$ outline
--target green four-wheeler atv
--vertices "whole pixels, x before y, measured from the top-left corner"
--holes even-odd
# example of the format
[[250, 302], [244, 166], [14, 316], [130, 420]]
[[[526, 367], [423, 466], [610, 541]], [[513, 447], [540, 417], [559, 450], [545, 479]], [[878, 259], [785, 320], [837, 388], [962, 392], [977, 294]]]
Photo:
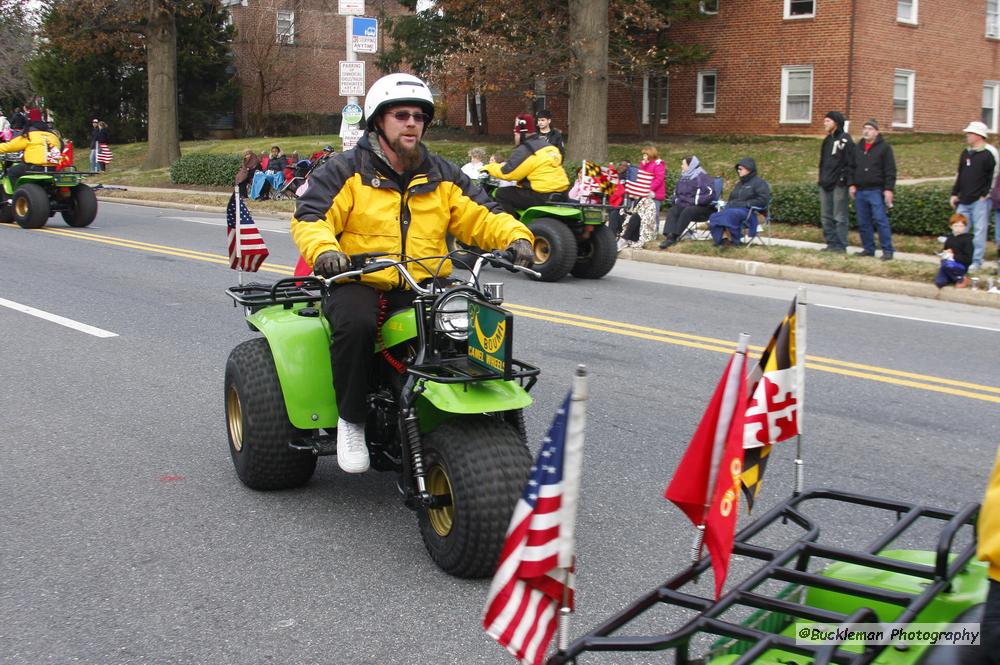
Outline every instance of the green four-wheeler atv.
[[93, 189], [83, 183], [84, 173], [76, 171], [66, 171], [24, 172], [15, 183], [11, 181], [7, 171], [14, 162], [8, 159], [6, 154], [0, 162], [2, 169], [0, 173], [0, 222], [16, 222], [23, 228], [34, 229], [43, 227], [54, 214], [59, 212], [68, 225], [74, 227], [85, 227], [91, 224], [97, 216], [98, 202]]
[[[820, 489], [794, 495], [737, 533], [731, 567], [746, 572], [748, 560], [760, 562], [717, 600], [713, 599], [711, 579], [702, 579], [700, 592], [694, 585], [710, 568], [708, 557], [668, 580], [547, 659], [547, 665], [605, 662], [597, 652], [671, 652], [672, 662], [705, 665], [971, 665], [978, 662], [976, 648], [900, 637], [918, 631], [955, 631], [980, 622], [989, 583], [984, 562], [973, 561], [976, 551], [975, 523], [980, 506], [970, 503], [956, 511], [833, 490]], [[837, 516], [853, 526], [852, 536], [871, 539], [848, 547], [821, 542], [819, 515]], [[668, 662], [664, 655], [649, 655], [640, 662]], [[910, 550], [913, 543], [931, 546]]]
[[[249, 285], [230, 288], [227, 293], [250, 312], [246, 321], [264, 336], [241, 343], [230, 353], [225, 372], [225, 411], [231, 456], [239, 479], [254, 490], [276, 490], [304, 485], [313, 475], [318, 456], [336, 454], [337, 403], [332, 384], [329, 325], [320, 308], [329, 285], [381, 270], [396, 270], [416, 295], [412, 306], [396, 311], [379, 311], [375, 370], [367, 400], [369, 411], [365, 432], [373, 468], [398, 474], [398, 486], [406, 506], [417, 512], [420, 533], [432, 560], [447, 573], [461, 577], [484, 577], [493, 574], [511, 514], [531, 467], [522, 410], [533, 402], [528, 393], [540, 370], [512, 358], [512, 315], [502, 308], [502, 283], [480, 284], [479, 273], [483, 264], [532, 273], [514, 265], [506, 254], [491, 253], [476, 259], [467, 282], [419, 285], [406, 270], [407, 261], [396, 261], [369, 254], [351, 257], [355, 269], [327, 281], [313, 277], [284, 278], [272, 285]], [[446, 256], [419, 259], [426, 266], [446, 260]]]
[[[600, 279], [611, 271], [617, 261], [617, 239], [604, 219], [610, 206], [569, 202], [554, 202], [546, 205], [534, 206], [519, 212], [518, 217], [534, 233], [534, 269], [539, 274], [532, 279], [550, 282], [558, 281], [568, 274], [585, 279]], [[493, 198], [501, 182], [485, 173], [479, 182]]]

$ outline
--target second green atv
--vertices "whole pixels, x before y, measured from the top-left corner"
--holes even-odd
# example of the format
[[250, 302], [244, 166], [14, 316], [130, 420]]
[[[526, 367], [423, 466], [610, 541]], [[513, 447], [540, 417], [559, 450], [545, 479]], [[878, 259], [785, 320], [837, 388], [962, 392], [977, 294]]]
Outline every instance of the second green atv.
[[0, 222], [15, 222], [25, 229], [36, 229], [45, 226], [49, 218], [59, 212], [70, 227], [87, 227], [97, 218], [98, 202], [94, 190], [82, 182], [86, 174], [76, 171], [63, 171], [25, 172], [13, 183], [8, 173], [10, 166], [16, 163], [3, 155], [0, 177]]

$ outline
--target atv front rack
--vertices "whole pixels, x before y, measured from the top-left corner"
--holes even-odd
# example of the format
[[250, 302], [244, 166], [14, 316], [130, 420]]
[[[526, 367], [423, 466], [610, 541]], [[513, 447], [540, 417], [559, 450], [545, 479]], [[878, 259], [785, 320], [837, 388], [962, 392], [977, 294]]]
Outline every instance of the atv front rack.
[[226, 293], [234, 300], [234, 304], [243, 306], [255, 311], [260, 308], [273, 305], [282, 305], [288, 310], [294, 303], [314, 303], [321, 302], [326, 291], [326, 285], [324, 281], [312, 276], [303, 276], [282, 279], [272, 284], [253, 283], [227, 288]]
[[[503, 373], [471, 362], [465, 356], [451, 359], [442, 359], [432, 363], [428, 363], [408, 367], [407, 372], [417, 378], [442, 383], [468, 383], [494, 379], [504, 379]], [[511, 378], [519, 381], [526, 390], [530, 390], [536, 382], [541, 369], [516, 359], [511, 359], [512, 373]]]
[[[798, 621], [831, 624], [873, 622], [911, 623], [940, 594], [949, 590], [958, 573], [964, 569], [976, 552], [975, 528], [968, 545], [953, 553], [955, 537], [964, 526], [974, 526], [980, 505], [969, 503], [956, 512], [914, 504], [822, 489], [790, 497], [736, 534], [733, 555], [762, 560], [763, 565], [716, 601], [683, 588], [711, 567], [709, 556], [642, 597], [547, 660], [547, 665], [574, 663], [584, 652], [613, 651], [629, 652], [673, 650], [675, 664], [705, 662], [720, 655], [714, 652], [697, 661], [690, 652], [693, 638], [707, 635], [721, 637], [712, 647], [740, 645], [727, 651], [730, 665], [748, 665], [772, 648], [807, 656], [814, 665], [832, 663], [859, 665], [873, 662], [890, 645], [866, 644], [861, 652], [845, 650], [842, 644], [813, 644], [799, 642], [767, 621], [752, 622], [763, 617], [779, 618], [786, 625]], [[819, 526], [801, 511], [804, 503], [823, 500], [895, 513], [896, 522], [863, 549], [853, 550], [819, 544]], [[905, 534], [921, 518], [943, 521], [931, 563], [923, 564], [883, 555], [888, 545]], [[914, 578], [911, 593], [808, 571], [811, 558], [833, 561], [832, 566], [851, 565]], [[613, 635], [649, 610], [662, 604], [699, 612], [673, 632], [648, 635]], [[750, 543], [752, 538], [779, 521], [801, 527], [803, 534], [782, 550]], [[849, 614], [803, 603], [808, 591], [840, 593], [854, 610]], [[785, 582], [784, 591], [771, 597], [757, 588], [769, 581]], [[900, 609], [897, 617], [879, 617], [865, 604]], [[752, 609], [756, 617], [740, 622], [721, 618], [724, 613], [747, 615]]]

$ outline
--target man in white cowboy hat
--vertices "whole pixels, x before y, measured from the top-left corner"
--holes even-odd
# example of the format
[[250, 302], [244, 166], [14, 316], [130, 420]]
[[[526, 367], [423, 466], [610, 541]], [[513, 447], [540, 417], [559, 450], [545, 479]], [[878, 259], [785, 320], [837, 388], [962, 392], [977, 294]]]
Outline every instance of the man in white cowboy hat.
[[972, 121], [964, 129], [968, 146], [962, 153], [950, 201], [951, 206], [970, 220], [974, 250], [969, 273], [975, 273], [981, 269], [985, 251], [990, 209], [989, 194], [995, 179], [1000, 157], [996, 148], [986, 142], [990, 131], [982, 121]]

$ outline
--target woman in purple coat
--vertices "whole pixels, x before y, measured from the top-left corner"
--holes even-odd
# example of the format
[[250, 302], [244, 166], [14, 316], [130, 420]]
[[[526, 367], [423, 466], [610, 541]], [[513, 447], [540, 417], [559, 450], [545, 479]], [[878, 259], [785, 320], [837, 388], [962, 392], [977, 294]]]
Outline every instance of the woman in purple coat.
[[665, 238], [659, 245], [660, 249], [666, 249], [678, 241], [692, 220], [707, 220], [710, 214], [715, 211], [714, 205], [718, 198], [718, 192], [714, 191], [715, 180], [705, 172], [696, 156], [689, 156], [682, 159], [681, 164], [682, 171], [673, 194], [663, 231]]

